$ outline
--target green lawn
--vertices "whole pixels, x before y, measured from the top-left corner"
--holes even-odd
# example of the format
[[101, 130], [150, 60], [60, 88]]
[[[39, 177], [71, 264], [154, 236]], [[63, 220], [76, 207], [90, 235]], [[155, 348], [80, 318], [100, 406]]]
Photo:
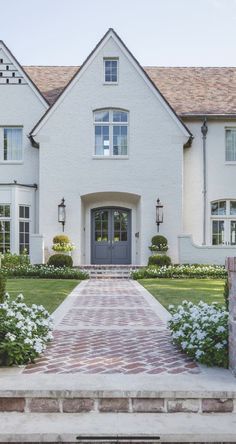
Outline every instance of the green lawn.
[[202, 279], [163, 279], [145, 279], [139, 280], [140, 284], [142, 285], [167, 309], [170, 304], [179, 305], [183, 300], [187, 300], [197, 304], [201, 300], [207, 303], [217, 302], [220, 303], [224, 303], [223, 293], [224, 289], [224, 280]]
[[22, 293], [24, 296], [26, 304], [32, 305], [33, 304], [42, 305], [51, 313], [58, 307], [65, 298], [73, 289], [80, 281], [73, 280], [45, 279], [14, 279], [8, 279], [7, 284], [6, 290], [13, 298]]

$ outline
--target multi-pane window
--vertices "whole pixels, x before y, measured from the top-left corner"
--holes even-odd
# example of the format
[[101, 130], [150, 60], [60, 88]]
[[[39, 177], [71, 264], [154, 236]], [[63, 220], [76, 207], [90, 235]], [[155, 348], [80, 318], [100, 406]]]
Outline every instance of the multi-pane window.
[[21, 205], [19, 207], [19, 252], [21, 253], [26, 250], [28, 254], [29, 252], [29, 245], [30, 225], [30, 207]]
[[225, 160], [231, 162], [236, 161], [236, 128], [229, 128], [227, 129], [226, 130], [226, 149]]
[[221, 201], [216, 201], [211, 203], [211, 212], [212, 234], [212, 245], [236, 245], [236, 200], [223, 200]]
[[3, 160], [6, 161], [21, 161], [22, 159], [22, 152], [23, 154], [22, 145], [22, 128], [4, 128], [3, 131]]
[[104, 77], [105, 83], [117, 83], [118, 81], [118, 59], [104, 59]]
[[128, 152], [128, 112], [119, 110], [103, 110], [94, 112], [95, 138], [95, 155], [104, 156], [127, 156]]
[[10, 205], [8, 204], [0, 204], [0, 251], [1, 253], [5, 253], [10, 250], [11, 244], [11, 219], [10, 221], [11, 214]]

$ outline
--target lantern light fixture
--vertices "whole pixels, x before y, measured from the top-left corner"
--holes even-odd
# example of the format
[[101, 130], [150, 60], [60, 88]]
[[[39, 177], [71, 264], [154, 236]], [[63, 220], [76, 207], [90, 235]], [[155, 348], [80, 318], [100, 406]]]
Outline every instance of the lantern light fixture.
[[162, 222], [163, 224], [163, 205], [158, 197], [156, 205], [156, 220], [157, 228], [157, 232], [159, 232], [159, 226]]
[[64, 228], [66, 220], [66, 209], [65, 200], [66, 199], [62, 198], [61, 202], [58, 206], [58, 222], [62, 224], [62, 230], [64, 233]]

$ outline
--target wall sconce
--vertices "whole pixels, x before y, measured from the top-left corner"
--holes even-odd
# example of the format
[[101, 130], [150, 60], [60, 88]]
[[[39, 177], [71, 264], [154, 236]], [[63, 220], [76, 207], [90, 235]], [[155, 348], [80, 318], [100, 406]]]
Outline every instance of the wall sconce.
[[66, 199], [62, 198], [61, 202], [58, 206], [58, 222], [62, 224], [62, 230], [64, 233], [64, 227], [66, 220], [66, 209], [65, 200]]
[[157, 232], [159, 232], [159, 226], [162, 222], [163, 224], [163, 205], [158, 197], [156, 207], [156, 220], [157, 228]]

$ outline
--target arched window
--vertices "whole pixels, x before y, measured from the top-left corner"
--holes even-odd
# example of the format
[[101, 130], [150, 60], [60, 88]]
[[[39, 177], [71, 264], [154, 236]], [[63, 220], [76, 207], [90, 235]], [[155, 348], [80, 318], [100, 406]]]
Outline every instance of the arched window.
[[106, 109], [104, 110], [99, 110], [94, 112], [95, 140], [95, 155], [100, 156], [127, 156], [128, 152], [128, 113], [127, 111], [112, 109]]
[[212, 245], [236, 245], [236, 200], [219, 200], [211, 203], [211, 214], [212, 236]]

